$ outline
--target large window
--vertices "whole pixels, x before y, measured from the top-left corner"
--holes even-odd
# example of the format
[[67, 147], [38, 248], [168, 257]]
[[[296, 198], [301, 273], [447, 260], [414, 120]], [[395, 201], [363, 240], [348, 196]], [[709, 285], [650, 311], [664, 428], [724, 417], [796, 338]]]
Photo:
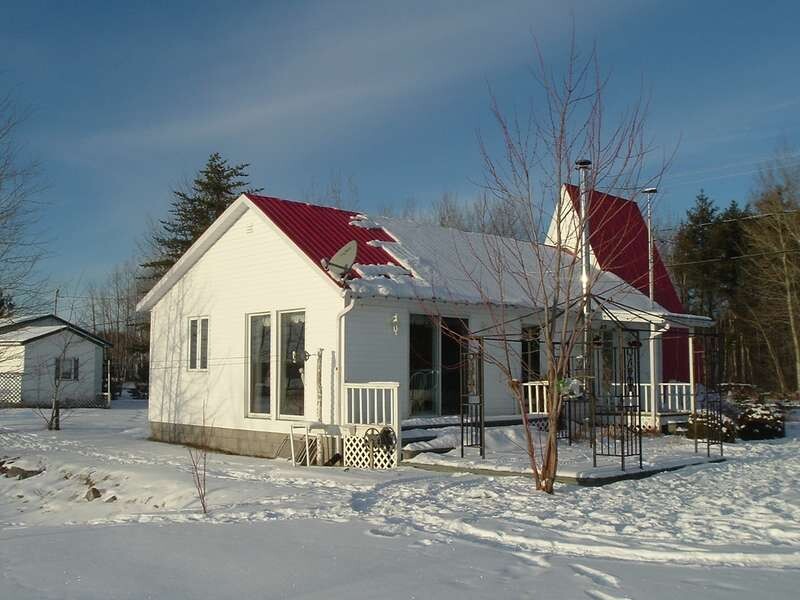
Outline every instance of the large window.
[[538, 326], [537, 326], [523, 326], [522, 331], [521, 362], [521, 373], [523, 382], [536, 381], [541, 379], [540, 329]]
[[304, 412], [305, 391], [304, 386], [306, 353], [305, 348], [305, 312], [287, 312], [280, 314], [280, 330], [279, 334], [280, 352], [281, 378], [278, 398], [280, 415], [287, 416], [302, 416]]
[[77, 357], [73, 358], [62, 358], [60, 357], [55, 359], [55, 377], [56, 381], [61, 381], [78, 380], [79, 372], [79, 360]]
[[208, 367], [208, 318], [191, 318], [189, 321], [189, 358], [188, 362], [190, 370], [206, 370]]
[[271, 410], [271, 398], [270, 361], [271, 319], [270, 314], [250, 315], [249, 323], [249, 412], [253, 414], [269, 414]]

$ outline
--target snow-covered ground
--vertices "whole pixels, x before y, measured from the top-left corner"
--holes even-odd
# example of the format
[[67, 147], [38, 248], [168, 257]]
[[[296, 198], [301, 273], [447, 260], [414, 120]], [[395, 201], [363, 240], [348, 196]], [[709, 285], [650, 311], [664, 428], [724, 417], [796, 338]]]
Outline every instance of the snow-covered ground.
[[[216, 454], [209, 455], [209, 516], [203, 516], [193, 488], [187, 451], [182, 447], [147, 441], [145, 403], [124, 399], [109, 410], [82, 410], [69, 413], [62, 432], [46, 432], [39, 417], [29, 410], [0, 410], [0, 457], [19, 457], [5, 465], [45, 471], [21, 481], [0, 476], [0, 598], [434, 598], [671, 598], [689, 594], [698, 598], [794, 598], [800, 583], [800, 423], [793, 423], [785, 440], [726, 446], [729, 461], [591, 489], [561, 485], [553, 497], [533, 492], [530, 479], [426, 472], [407, 467], [390, 472], [345, 471], [337, 468], [294, 468], [284, 462]], [[85, 495], [93, 486], [101, 495], [89, 502]]]

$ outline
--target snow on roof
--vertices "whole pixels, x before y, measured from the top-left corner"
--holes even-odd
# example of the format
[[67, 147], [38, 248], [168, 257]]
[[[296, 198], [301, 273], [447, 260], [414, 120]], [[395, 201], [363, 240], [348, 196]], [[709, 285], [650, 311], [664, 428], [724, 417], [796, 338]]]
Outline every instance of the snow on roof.
[[[529, 242], [485, 234], [463, 232], [458, 230], [397, 219], [377, 217], [369, 225], [380, 225], [394, 241], [371, 242], [390, 254], [402, 268], [358, 264], [354, 266], [361, 278], [347, 282], [357, 296], [384, 296], [438, 300], [469, 303], [492, 303], [534, 308], [540, 306], [552, 293], [556, 280], [553, 271], [559, 266], [559, 250], [552, 246], [534, 245]], [[649, 310], [649, 300], [613, 273], [594, 271], [593, 278], [593, 293], [639, 310]], [[565, 266], [576, 263], [573, 255], [561, 252], [562, 284], [571, 290], [561, 297], [577, 298], [580, 293], [579, 273], [568, 274]], [[668, 312], [658, 305], [656, 312]]]
[[49, 314], [43, 313], [41, 314], [29, 315], [8, 317], [0, 319], [0, 329], [42, 319], [53, 316]]
[[[466, 303], [491, 303], [534, 308], [541, 306], [552, 290], [556, 279], [552, 272], [559, 262], [559, 251], [553, 246], [534, 246], [529, 242], [483, 234], [465, 232], [440, 226], [384, 217], [370, 217], [356, 212], [252, 194], [246, 194], [249, 201], [263, 212], [322, 270], [321, 259], [328, 259], [350, 240], [358, 241], [358, 253], [347, 286], [356, 296], [435, 300]], [[593, 291], [598, 295], [642, 311], [650, 310], [649, 299], [615, 273], [604, 271], [593, 272]], [[569, 298], [578, 297], [580, 286], [576, 272], [569, 276], [564, 272], [561, 283], [570, 287]], [[575, 262], [572, 254], [562, 253], [561, 267]], [[655, 312], [669, 313], [665, 308], [656, 305]]]
[[23, 344], [38, 338], [46, 336], [63, 330], [68, 329], [68, 325], [62, 324], [58, 325], [29, 325], [20, 327], [4, 333], [0, 333], [0, 344]]

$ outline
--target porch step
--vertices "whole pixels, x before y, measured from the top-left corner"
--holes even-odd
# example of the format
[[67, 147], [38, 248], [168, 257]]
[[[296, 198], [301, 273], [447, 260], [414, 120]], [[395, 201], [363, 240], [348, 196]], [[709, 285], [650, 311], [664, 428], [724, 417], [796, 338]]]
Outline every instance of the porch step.
[[[460, 419], [458, 415], [453, 416], [422, 418], [415, 418], [404, 420], [401, 425], [401, 429], [403, 432], [415, 430], [430, 430], [458, 426], [460, 425]], [[518, 425], [521, 420], [519, 415], [502, 415], [496, 416], [486, 417], [485, 422], [486, 427], [500, 427]], [[546, 414], [536, 414], [528, 416], [531, 423], [548, 419]], [[404, 435], [404, 440], [408, 437]]]

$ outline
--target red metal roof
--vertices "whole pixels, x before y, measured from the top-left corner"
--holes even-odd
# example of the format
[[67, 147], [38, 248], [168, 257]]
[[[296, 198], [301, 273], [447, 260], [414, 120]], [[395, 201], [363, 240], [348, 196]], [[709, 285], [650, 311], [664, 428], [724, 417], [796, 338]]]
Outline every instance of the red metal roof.
[[[647, 227], [637, 204], [630, 200], [596, 191], [591, 192], [589, 204], [590, 243], [601, 269], [612, 272], [644, 294], [649, 296], [648, 257], [648, 238]], [[689, 375], [687, 330], [674, 328], [663, 336], [662, 353], [662, 377], [664, 381], [688, 381]], [[654, 252], [654, 298], [657, 303], [672, 313], [683, 314], [685, 310], [674, 287], [657, 248]], [[579, 190], [576, 186], [567, 184], [566, 188], [572, 201], [575, 211], [579, 214]]]
[[365, 265], [398, 264], [393, 257], [382, 248], [369, 245], [370, 241], [396, 242], [383, 228], [373, 228], [351, 225], [351, 221], [358, 217], [359, 213], [335, 208], [315, 205], [252, 194], [246, 194], [250, 201], [261, 210], [321, 269], [321, 259], [329, 259], [343, 246], [351, 240], [356, 240], [358, 244], [356, 262]]
[[[592, 191], [589, 202], [590, 243], [601, 269], [612, 272], [644, 294], [649, 295], [648, 258], [648, 237], [647, 228], [638, 205], [633, 201], [597, 191]], [[655, 301], [672, 313], [683, 314], [685, 311], [658, 251], [656, 247], [654, 254], [654, 291]], [[565, 185], [569, 194], [576, 212], [579, 212], [579, 189], [573, 185]]]

